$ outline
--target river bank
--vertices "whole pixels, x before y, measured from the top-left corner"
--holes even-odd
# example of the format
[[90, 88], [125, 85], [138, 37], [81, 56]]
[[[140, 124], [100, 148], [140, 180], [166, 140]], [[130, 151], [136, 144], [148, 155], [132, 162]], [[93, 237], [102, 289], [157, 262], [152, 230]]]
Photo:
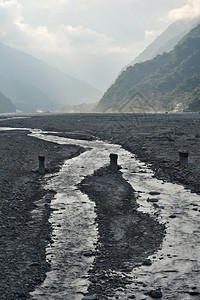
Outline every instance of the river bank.
[[[48, 203], [55, 195], [55, 191], [45, 191], [42, 186], [46, 180], [37, 172], [38, 168], [38, 154], [43, 154], [46, 158], [46, 174], [53, 174], [58, 171], [64, 160], [68, 159], [77, 155], [83, 151], [81, 147], [69, 145], [60, 146], [54, 143], [50, 143], [27, 136], [27, 132], [23, 131], [0, 131], [0, 165], [1, 169], [0, 176], [0, 266], [1, 270], [0, 275], [0, 297], [2, 300], [19, 299], [27, 299], [30, 291], [32, 291], [36, 285], [43, 281], [50, 266], [46, 259], [45, 249], [48, 243], [51, 243], [51, 227], [48, 221], [51, 210]], [[43, 204], [37, 214], [36, 218], [33, 217], [32, 212], [36, 207], [36, 200], [42, 199]]]

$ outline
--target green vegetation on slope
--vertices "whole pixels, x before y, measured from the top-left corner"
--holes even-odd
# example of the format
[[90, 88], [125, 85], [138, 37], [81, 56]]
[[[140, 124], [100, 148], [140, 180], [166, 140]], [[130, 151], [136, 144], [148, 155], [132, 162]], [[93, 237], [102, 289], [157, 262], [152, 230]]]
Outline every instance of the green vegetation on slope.
[[186, 110], [193, 111], [200, 111], [200, 25], [198, 25], [183, 38], [171, 52], [156, 56], [154, 59], [142, 63], [138, 63], [122, 72], [115, 82], [104, 95], [97, 107], [97, 110], [105, 112], [114, 111], [133, 111], [131, 112], [144, 111]]

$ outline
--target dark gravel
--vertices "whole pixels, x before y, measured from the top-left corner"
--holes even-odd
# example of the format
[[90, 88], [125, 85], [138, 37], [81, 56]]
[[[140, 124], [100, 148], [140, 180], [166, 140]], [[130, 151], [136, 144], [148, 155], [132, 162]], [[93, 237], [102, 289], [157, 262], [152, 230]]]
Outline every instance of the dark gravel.
[[22, 131], [9, 131], [4, 132], [0, 132], [0, 166], [1, 170], [0, 175], [0, 272], [0, 300], [21, 299], [25, 299], [29, 298], [29, 292], [34, 289], [35, 285], [40, 284], [44, 279], [46, 273], [50, 267], [46, 260], [45, 251], [45, 247], [51, 240], [51, 228], [48, 219], [51, 212], [49, 206], [44, 204], [40, 211], [37, 218], [34, 218], [31, 212], [36, 207], [35, 201], [46, 197], [51, 198], [55, 195], [54, 191], [43, 190], [41, 183], [45, 183], [45, 179], [35, 171], [38, 167], [38, 153], [43, 153], [46, 157], [46, 164], [47, 172], [52, 174], [58, 171], [60, 166], [64, 160], [70, 158], [79, 154], [82, 149], [76, 146], [60, 146], [30, 137], [27, 137], [27, 133]]
[[[48, 205], [44, 206], [40, 219], [36, 222], [32, 219], [31, 212], [35, 206], [34, 201], [44, 197], [46, 192], [50, 198], [54, 195], [52, 191], [44, 191], [41, 187], [41, 176], [31, 170], [37, 169], [38, 153], [45, 153], [49, 173], [56, 172], [63, 160], [78, 154], [81, 149], [73, 146], [61, 146], [27, 137], [25, 132], [13, 132], [0, 132], [0, 165], [1, 169], [0, 180], [0, 254], [1, 272], [0, 291], [1, 299], [21, 299], [28, 297], [28, 292], [33, 290], [34, 286], [44, 280], [46, 272], [50, 267], [46, 261], [45, 254], [45, 248], [50, 238], [51, 230], [48, 219], [50, 213]], [[7, 119], [0, 116], [0, 126], [4, 127], [37, 128], [50, 131], [58, 131], [61, 136], [90, 140], [97, 138], [119, 144], [136, 155], [141, 160], [151, 165], [156, 177], [165, 181], [169, 181], [184, 185], [193, 192], [200, 193], [200, 135], [199, 131], [200, 125], [200, 114], [160, 115], [135, 114], [101, 115], [95, 114], [53, 115], [47, 114], [45, 115], [36, 115], [26, 119]], [[97, 205], [99, 229], [101, 233], [100, 238], [106, 233], [108, 237], [108, 243], [102, 239], [102, 248], [96, 248], [100, 255], [96, 257], [95, 265], [91, 272], [91, 282], [96, 272], [105, 278], [101, 281], [107, 282], [106, 278], [110, 278], [109, 271], [102, 273], [98, 261], [101, 257], [102, 264], [106, 265], [109, 261], [110, 268], [115, 271], [123, 269], [127, 272], [130, 267], [125, 258], [123, 264], [117, 264], [110, 260], [106, 253], [109, 247], [109, 253], [113, 242], [110, 238], [110, 216], [105, 214], [102, 206]], [[189, 150], [189, 164], [187, 168], [183, 168], [179, 164], [178, 150]], [[162, 239], [163, 227], [158, 232], [158, 240], [153, 236], [152, 241], [158, 248]], [[135, 211], [134, 203], [129, 189], [127, 200], [133, 203], [133, 212], [139, 223], [140, 219]], [[95, 186], [102, 186], [98, 182], [98, 174], [87, 180]], [[116, 261], [121, 254], [117, 251], [112, 260]], [[118, 279], [113, 273], [114, 282], [123, 282], [122, 278]], [[141, 252], [143, 245], [142, 240], [139, 240], [138, 246]], [[131, 251], [127, 251], [127, 258], [132, 259]], [[144, 224], [149, 221], [149, 217], [144, 215]], [[155, 221], [152, 228], [159, 228], [159, 224]], [[125, 207], [120, 218], [127, 214]], [[96, 199], [102, 195], [94, 191]], [[89, 288], [95, 292], [93, 284]], [[91, 198], [95, 196], [86, 191]], [[140, 230], [142, 235], [142, 230], [146, 232], [146, 227]], [[128, 280], [126, 276], [124, 280], [126, 285]], [[124, 239], [126, 246], [129, 239]], [[139, 263], [141, 263], [140, 257], [138, 256]], [[100, 278], [97, 283], [101, 284]]]

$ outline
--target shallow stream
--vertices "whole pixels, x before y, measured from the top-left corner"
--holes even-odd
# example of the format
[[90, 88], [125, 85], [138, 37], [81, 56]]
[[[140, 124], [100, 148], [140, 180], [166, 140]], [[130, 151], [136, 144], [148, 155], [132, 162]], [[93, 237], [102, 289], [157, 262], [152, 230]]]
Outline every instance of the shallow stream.
[[[129, 152], [119, 146], [99, 141], [88, 141], [69, 139], [45, 134], [37, 130], [33, 130], [31, 135], [44, 140], [64, 144], [72, 144], [87, 148], [85, 152], [76, 157], [66, 161], [59, 173], [54, 176], [45, 175], [46, 189], [54, 189], [57, 193], [50, 206], [55, 209], [51, 214], [50, 221], [53, 227], [53, 242], [46, 250], [47, 258], [51, 263], [51, 269], [42, 285], [37, 287], [31, 295], [38, 300], [53, 300], [57, 299], [74, 300], [82, 299], [87, 290], [89, 284], [88, 277], [88, 271], [92, 264], [94, 257], [87, 257], [82, 254], [94, 249], [98, 234], [95, 222], [94, 203], [77, 189], [76, 185], [85, 177], [109, 162], [109, 153], [117, 153], [119, 157], [118, 163], [122, 166], [123, 175], [137, 192], [141, 211], [149, 213], [154, 216], [161, 222], [165, 223], [167, 232], [161, 248], [157, 253], [150, 257], [152, 264], [148, 266], [141, 266], [133, 269], [132, 273], [133, 283], [124, 290], [118, 290], [114, 296], [108, 299], [126, 299], [134, 294], [136, 300], [151, 299], [144, 294], [145, 291], [161, 287], [164, 299], [175, 299], [180, 300], [199, 299], [198, 296], [191, 296], [189, 292], [199, 291], [200, 273], [200, 225], [199, 221], [200, 215], [200, 209], [199, 196], [191, 193], [179, 185], [168, 183], [158, 180], [154, 177], [150, 167], [140, 162]], [[157, 203], [148, 202], [147, 198], [157, 198]], [[160, 194], [154, 196], [148, 194], [155, 191]]]

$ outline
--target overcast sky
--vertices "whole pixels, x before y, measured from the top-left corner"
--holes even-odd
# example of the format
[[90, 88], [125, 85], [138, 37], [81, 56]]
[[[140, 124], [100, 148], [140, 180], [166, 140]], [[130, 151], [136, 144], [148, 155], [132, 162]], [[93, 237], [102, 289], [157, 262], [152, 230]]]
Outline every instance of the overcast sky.
[[0, 41], [10, 46], [24, 51], [44, 60], [70, 74], [77, 78], [81, 79], [102, 90], [105, 90], [115, 78], [122, 68], [129, 63], [154, 39], [175, 20], [200, 16], [200, 0], [0, 0]]

